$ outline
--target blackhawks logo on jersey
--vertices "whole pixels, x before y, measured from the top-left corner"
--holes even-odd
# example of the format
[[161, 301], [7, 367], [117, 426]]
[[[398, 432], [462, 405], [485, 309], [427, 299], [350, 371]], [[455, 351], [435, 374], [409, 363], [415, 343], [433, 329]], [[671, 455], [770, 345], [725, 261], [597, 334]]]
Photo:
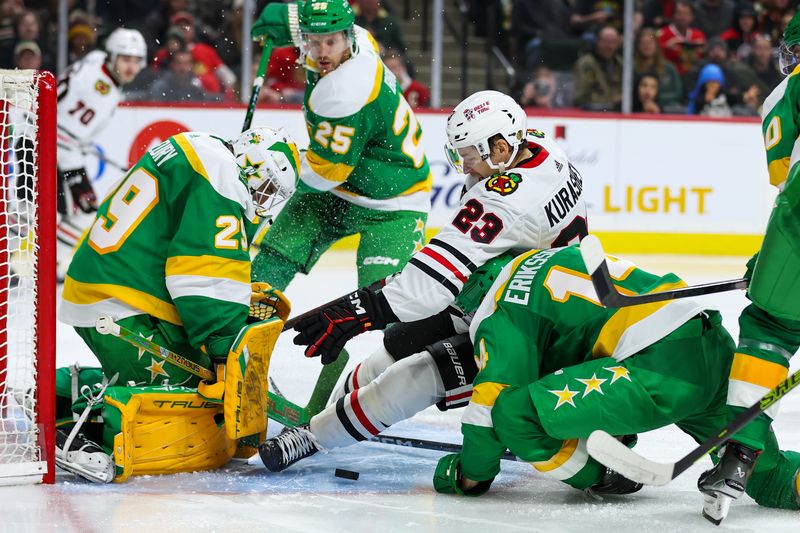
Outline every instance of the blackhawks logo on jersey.
[[109, 93], [110, 89], [110, 85], [102, 80], [98, 80], [95, 84], [95, 90], [102, 95], [106, 95]]
[[503, 196], [509, 195], [516, 191], [519, 185], [522, 181], [521, 175], [517, 173], [507, 173], [495, 175], [489, 178], [486, 183], [486, 187], [487, 191], [493, 191]]

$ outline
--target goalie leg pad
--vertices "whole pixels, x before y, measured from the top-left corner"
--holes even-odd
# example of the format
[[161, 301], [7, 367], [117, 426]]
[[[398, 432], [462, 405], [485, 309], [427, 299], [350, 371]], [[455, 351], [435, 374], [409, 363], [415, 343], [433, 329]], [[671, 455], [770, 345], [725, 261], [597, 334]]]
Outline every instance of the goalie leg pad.
[[103, 417], [105, 422], [104, 433], [104, 445], [112, 450], [117, 474], [114, 481], [121, 482], [133, 475], [153, 475], [214, 469], [225, 465], [236, 452], [236, 441], [227, 437], [223, 422], [223, 407], [218, 404], [204, 400], [193, 388], [172, 386], [146, 386], [142, 387], [108, 387], [104, 399]]
[[435, 343], [427, 347], [427, 351], [431, 354], [435, 362], [445, 390], [444, 397], [436, 403], [437, 407], [443, 411], [450, 409], [462, 407], [468, 404], [472, 393], [472, 383], [478, 373], [478, 369], [473, 354], [473, 346], [467, 334], [460, 334]]
[[235, 439], [260, 433], [266, 430], [267, 422], [268, 372], [271, 354], [284, 323], [278, 317], [269, 320], [249, 325], [242, 329], [233, 344], [227, 359], [225, 370], [225, 392], [223, 401], [225, 424], [228, 438]]

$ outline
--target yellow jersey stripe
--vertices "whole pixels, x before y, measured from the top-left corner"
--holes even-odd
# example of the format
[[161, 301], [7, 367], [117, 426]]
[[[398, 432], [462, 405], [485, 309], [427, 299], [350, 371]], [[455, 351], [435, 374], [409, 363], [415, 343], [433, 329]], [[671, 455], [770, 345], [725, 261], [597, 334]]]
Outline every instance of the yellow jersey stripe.
[[166, 276], [178, 276], [182, 275], [201, 276], [211, 278], [222, 278], [249, 284], [250, 280], [250, 269], [251, 263], [247, 261], [207, 255], [201, 256], [177, 256], [171, 257], [167, 260], [165, 270]]
[[[652, 303], [621, 308], [612, 315], [602, 328], [592, 349], [592, 358], [609, 357], [613, 354], [622, 336], [629, 327], [658, 311], [670, 303], [670, 301]], [[655, 288], [651, 292], [658, 292], [687, 286], [683, 280], [677, 282], [665, 283]]]
[[562, 446], [558, 452], [548, 460], [535, 462], [531, 463], [534, 468], [541, 472], [549, 472], [560, 467], [570, 459], [577, 448], [578, 444], [578, 439], [570, 439], [563, 442]]
[[429, 173], [424, 181], [417, 182], [408, 189], [399, 194], [401, 196], [405, 196], [413, 194], [419, 192], [426, 192], [432, 190], [432, 175], [429, 171]]
[[68, 276], [65, 281], [62, 297], [65, 301], [79, 305], [90, 305], [107, 299], [114, 298], [155, 317], [178, 325], [183, 325], [175, 306], [171, 303], [133, 288], [112, 284], [100, 284], [79, 282]]
[[535, 249], [524, 253], [513, 260], [509, 271], [509, 276], [496, 292], [494, 296], [495, 310], [497, 306], [497, 303], [500, 299], [505, 290], [513, 275], [511, 275], [523, 261], [540, 251], [539, 249]]
[[789, 171], [790, 161], [790, 157], [784, 157], [770, 162], [768, 166], [768, 171], [770, 184], [774, 186], [778, 186], [786, 181]]
[[198, 155], [190, 142], [183, 133], [181, 133], [173, 137], [186, 156], [193, 170], [210, 182], [211, 181]]
[[343, 163], [334, 163], [325, 159], [310, 149], [306, 153], [306, 160], [313, 171], [322, 178], [329, 182], [341, 183], [347, 180], [347, 179], [354, 169], [354, 167]]
[[788, 376], [788, 369], [782, 365], [745, 354], [739, 353], [735, 353], [729, 378], [733, 380], [754, 384], [769, 389], [773, 388]]
[[365, 105], [375, 100], [378, 96], [380, 92], [381, 86], [383, 82], [384, 71], [384, 67], [382, 61], [378, 60], [377, 62], [377, 66], [373, 83], [373, 87]]
[[509, 386], [507, 384], [503, 384], [488, 382], [477, 384], [473, 389], [471, 400], [473, 403], [484, 406], [493, 406], [501, 391]]

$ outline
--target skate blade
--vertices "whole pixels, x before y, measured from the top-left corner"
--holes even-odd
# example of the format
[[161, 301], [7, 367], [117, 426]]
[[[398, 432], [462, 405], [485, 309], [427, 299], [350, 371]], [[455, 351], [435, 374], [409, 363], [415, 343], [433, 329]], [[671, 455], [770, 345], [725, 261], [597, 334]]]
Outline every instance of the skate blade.
[[729, 511], [732, 499], [728, 496], [720, 494], [716, 496], [704, 494], [704, 502], [702, 514], [705, 518], [715, 525], [719, 525], [727, 515]]

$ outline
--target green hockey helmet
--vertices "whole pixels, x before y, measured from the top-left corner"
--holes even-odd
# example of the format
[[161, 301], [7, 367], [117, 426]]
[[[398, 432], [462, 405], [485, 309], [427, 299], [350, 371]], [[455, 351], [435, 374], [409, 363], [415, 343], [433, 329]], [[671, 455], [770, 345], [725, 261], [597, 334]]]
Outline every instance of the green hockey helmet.
[[800, 54], [800, 10], [793, 17], [787, 25], [783, 34], [783, 41], [780, 47], [780, 67], [782, 72], [786, 75], [790, 74], [797, 65]]
[[339, 31], [351, 31], [355, 20], [355, 15], [347, 0], [332, 0], [328, 1], [312, 0], [306, 0], [299, 10], [299, 28], [302, 33], [321, 34], [331, 33]]

